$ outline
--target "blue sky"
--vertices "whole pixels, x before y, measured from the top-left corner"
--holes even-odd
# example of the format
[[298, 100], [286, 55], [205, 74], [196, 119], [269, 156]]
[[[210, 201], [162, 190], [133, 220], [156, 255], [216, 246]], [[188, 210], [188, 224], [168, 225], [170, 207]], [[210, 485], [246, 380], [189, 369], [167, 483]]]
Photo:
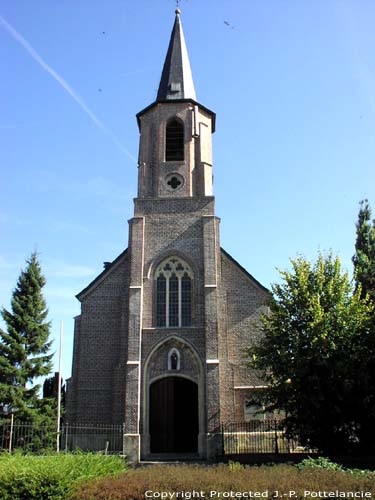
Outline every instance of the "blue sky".
[[[223, 247], [266, 287], [280, 279], [276, 269], [289, 267], [289, 258], [300, 254], [315, 260], [318, 250], [339, 254], [346, 269], [352, 273], [351, 258], [354, 251], [355, 226], [360, 200], [367, 197], [375, 210], [375, 2], [371, 0], [181, 0], [182, 21], [199, 102], [217, 113], [217, 131], [213, 138], [216, 209], [221, 220], [221, 242]], [[63, 378], [70, 376], [74, 316], [79, 314], [79, 303], [74, 297], [103, 269], [103, 261], [111, 261], [127, 246], [128, 220], [132, 217], [137, 178], [138, 131], [134, 115], [154, 101], [174, 19], [174, 0], [79, 0], [34, 0], [2, 0], [0, 10], [0, 236], [0, 304], [9, 308], [10, 295], [27, 257], [37, 249], [47, 282], [46, 293], [54, 339], [58, 337], [60, 319], [64, 321]]]

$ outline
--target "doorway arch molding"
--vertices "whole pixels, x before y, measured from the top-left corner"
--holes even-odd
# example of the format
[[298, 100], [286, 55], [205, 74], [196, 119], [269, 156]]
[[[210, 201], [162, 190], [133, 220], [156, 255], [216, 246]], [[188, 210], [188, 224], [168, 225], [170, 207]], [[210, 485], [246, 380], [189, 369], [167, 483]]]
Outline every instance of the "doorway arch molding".
[[[203, 364], [199, 355], [195, 348], [186, 340], [176, 335], [172, 334], [155, 345], [150, 352], [144, 364], [143, 375], [143, 398], [142, 427], [143, 431], [142, 440], [142, 454], [144, 458], [150, 456], [150, 388], [153, 383], [159, 380], [170, 377], [178, 377], [186, 379], [197, 384], [198, 390], [198, 422], [199, 426], [198, 441], [198, 450], [199, 456], [203, 458], [206, 454], [205, 435], [205, 388]], [[181, 356], [181, 363], [180, 370], [168, 370], [168, 353], [173, 348], [177, 348]]]

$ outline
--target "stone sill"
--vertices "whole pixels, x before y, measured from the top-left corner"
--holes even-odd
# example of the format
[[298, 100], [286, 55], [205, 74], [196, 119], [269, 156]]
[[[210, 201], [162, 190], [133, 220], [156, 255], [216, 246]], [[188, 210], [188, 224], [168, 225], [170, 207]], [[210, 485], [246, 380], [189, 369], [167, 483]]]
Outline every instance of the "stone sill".
[[148, 334], [161, 333], [184, 333], [195, 332], [199, 331], [203, 329], [203, 325], [202, 327], [158, 327], [144, 328], [142, 329], [142, 333]]

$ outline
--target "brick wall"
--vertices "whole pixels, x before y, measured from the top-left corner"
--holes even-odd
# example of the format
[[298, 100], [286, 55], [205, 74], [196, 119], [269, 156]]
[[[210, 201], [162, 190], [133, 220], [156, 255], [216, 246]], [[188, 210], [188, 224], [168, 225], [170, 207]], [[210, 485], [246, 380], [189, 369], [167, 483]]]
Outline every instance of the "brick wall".
[[118, 380], [115, 369], [121, 365], [124, 352], [124, 337], [126, 333], [123, 328], [127, 302], [128, 256], [126, 253], [120, 261], [107, 270], [101, 278], [81, 297], [82, 307], [82, 313], [76, 320], [72, 377], [69, 382], [66, 421], [98, 423], [118, 423], [123, 421], [123, 417], [119, 413], [117, 398], [121, 390], [118, 385]]
[[239, 266], [224, 250], [221, 255], [222, 282], [221, 307], [222, 314], [221, 321], [224, 326], [220, 336], [221, 372], [221, 392], [220, 396], [223, 421], [243, 421], [243, 400], [250, 397], [254, 389], [239, 389], [239, 387], [256, 387], [264, 385], [258, 373], [246, 367], [246, 360], [244, 356], [244, 349], [260, 339], [260, 315], [267, 312], [267, 305], [268, 291]]

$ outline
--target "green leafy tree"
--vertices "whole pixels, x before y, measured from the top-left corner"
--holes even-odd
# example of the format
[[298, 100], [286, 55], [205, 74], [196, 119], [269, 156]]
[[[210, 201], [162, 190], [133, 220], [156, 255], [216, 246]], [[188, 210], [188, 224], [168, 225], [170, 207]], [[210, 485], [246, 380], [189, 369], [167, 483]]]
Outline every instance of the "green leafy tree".
[[285, 415], [285, 423], [288, 435], [299, 439], [301, 444], [316, 448], [325, 453], [346, 453], [357, 447], [362, 438], [356, 405], [358, 401], [356, 382], [353, 378], [358, 370], [356, 364], [364, 353], [358, 351], [362, 336], [371, 335], [371, 317], [373, 305], [361, 297], [361, 290], [354, 291], [347, 273], [342, 272], [339, 259], [329, 255], [325, 257], [321, 255], [314, 264], [301, 257], [291, 261], [292, 271], [281, 271], [282, 283], [272, 285], [273, 296], [270, 302], [270, 314], [263, 318], [263, 335], [258, 344], [248, 350], [251, 366], [259, 370], [269, 386], [260, 398], [268, 407], [282, 410]]
[[364, 296], [368, 293], [371, 299], [375, 302], [375, 220], [371, 221], [371, 209], [367, 199], [360, 201], [360, 208], [358, 216], [358, 220], [356, 226], [356, 233], [355, 254], [352, 259], [354, 266], [354, 272], [356, 284], [357, 287], [361, 286], [362, 296]]
[[17, 419], [35, 423], [46, 423], [52, 417], [50, 401], [43, 401], [39, 396], [40, 385], [33, 385], [37, 377], [48, 375], [51, 371], [51, 364], [52, 354], [49, 353], [51, 345], [49, 340], [50, 324], [47, 320], [48, 310], [42, 292], [43, 287], [46, 282], [41, 270], [36, 253], [33, 253], [27, 263], [26, 267], [21, 273], [11, 299], [11, 311], [2, 308], [1, 314], [6, 326], [6, 331], [0, 330], [0, 418], [13, 413]]

